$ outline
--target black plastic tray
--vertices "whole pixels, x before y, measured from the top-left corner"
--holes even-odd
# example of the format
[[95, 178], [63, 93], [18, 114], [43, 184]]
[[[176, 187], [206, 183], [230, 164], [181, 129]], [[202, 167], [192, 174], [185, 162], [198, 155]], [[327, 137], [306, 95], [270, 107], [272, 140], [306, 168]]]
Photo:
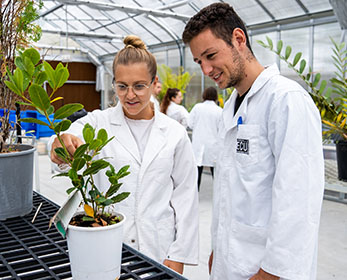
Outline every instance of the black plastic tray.
[[[34, 206], [33, 210], [30, 214], [23, 217], [12, 218], [5, 221], [0, 221], [0, 279], [72, 279], [66, 241], [57, 231], [54, 226], [48, 231], [49, 220], [59, 208], [59, 206], [39, 194], [34, 192], [33, 201]], [[121, 274], [120, 280], [141, 279], [152, 280], [161, 279], [177, 279], [188, 280], [183, 277], [149, 258], [128, 246], [123, 243]], [[42, 201], [42, 207], [33, 224], [31, 222], [37, 208]]]

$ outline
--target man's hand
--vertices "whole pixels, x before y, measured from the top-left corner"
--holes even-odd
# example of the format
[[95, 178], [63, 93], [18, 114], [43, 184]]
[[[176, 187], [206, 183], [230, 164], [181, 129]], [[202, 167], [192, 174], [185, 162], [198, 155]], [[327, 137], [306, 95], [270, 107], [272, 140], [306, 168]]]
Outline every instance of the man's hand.
[[209, 274], [211, 274], [211, 272], [213, 261], [213, 251], [212, 251], [209, 257], [208, 264]]
[[266, 272], [260, 268], [258, 272], [253, 276], [249, 279], [252, 280], [278, 280], [281, 278], [279, 277]]
[[[62, 133], [61, 138], [67, 149], [67, 150], [72, 157], [74, 153], [79, 146], [83, 144], [82, 140], [79, 138], [71, 134], [63, 134]], [[65, 163], [62, 159], [58, 157], [54, 150], [59, 147], [61, 147], [61, 143], [59, 141], [57, 136], [52, 144], [51, 151], [50, 157], [51, 155], [51, 161], [57, 164], [61, 164]]]
[[183, 272], [184, 264], [179, 262], [176, 262], [171, 260], [165, 259], [163, 264], [168, 267], [177, 272], [181, 274], [183, 274]]

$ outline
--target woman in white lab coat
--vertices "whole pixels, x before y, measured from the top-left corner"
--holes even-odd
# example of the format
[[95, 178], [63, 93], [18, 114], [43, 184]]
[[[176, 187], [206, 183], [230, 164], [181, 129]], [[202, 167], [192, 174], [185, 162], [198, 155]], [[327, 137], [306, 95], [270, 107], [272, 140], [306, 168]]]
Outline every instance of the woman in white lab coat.
[[162, 101], [160, 108], [161, 112], [167, 115], [171, 118], [176, 120], [177, 121], [186, 128], [187, 128], [188, 124], [188, 120], [189, 114], [185, 107], [181, 105], [180, 105], [182, 101], [182, 94], [180, 90], [176, 88], [168, 88], [166, 93]]
[[218, 136], [218, 126], [222, 113], [222, 109], [216, 103], [218, 96], [217, 90], [213, 87], [209, 87], [204, 90], [203, 95], [203, 102], [195, 105], [189, 114], [188, 125], [193, 131], [192, 138], [192, 142], [194, 154], [198, 168], [198, 189], [200, 188], [201, 178], [203, 167], [206, 166], [210, 167], [211, 172], [213, 176], [218, 150], [217, 140]]
[[[76, 148], [82, 144], [82, 129], [84, 124], [88, 123], [97, 129], [105, 128], [110, 136], [116, 136], [102, 151], [100, 157], [111, 157], [110, 162], [118, 169], [125, 165], [130, 165], [130, 175], [123, 178], [122, 191], [126, 191], [131, 193], [129, 197], [116, 205], [116, 210], [125, 214], [126, 218], [124, 233], [124, 242], [137, 249], [146, 255], [164, 264], [182, 274], [184, 264], [198, 264], [198, 199], [196, 187], [196, 169], [191, 145], [185, 129], [175, 121], [156, 110], [150, 100], [151, 93], [157, 83], [156, 70], [156, 62], [154, 56], [148, 52], [142, 40], [135, 36], [128, 36], [123, 40], [126, 46], [116, 55], [113, 66], [115, 79], [114, 84], [115, 91], [120, 101], [117, 106], [103, 111], [97, 110], [73, 123], [71, 127], [62, 137], [72, 155]], [[60, 160], [53, 151], [60, 145], [57, 139], [52, 138], [51, 160], [60, 165]], [[107, 176], [98, 173], [97, 184], [101, 188], [108, 185]]]

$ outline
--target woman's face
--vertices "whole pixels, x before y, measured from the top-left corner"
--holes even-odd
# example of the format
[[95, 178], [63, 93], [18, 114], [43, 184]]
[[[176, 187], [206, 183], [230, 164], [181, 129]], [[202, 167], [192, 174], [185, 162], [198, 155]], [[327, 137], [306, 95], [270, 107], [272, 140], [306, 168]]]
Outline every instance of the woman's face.
[[134, 63], [127, 65], [117, 65], [114, 75], [115, 77], [115, 89], [123, 108], [124, 113], [128, 118], [133, 119], [151, 119], [154, 115], [154, 113], [150, 103], [150, 98], [153, 88], [152, 78], [145, 63]]
[[170, 100], [174, 102], [177, 104], [181, 104], [182, 100], [182, 93], [179, 91], [177, 95]]

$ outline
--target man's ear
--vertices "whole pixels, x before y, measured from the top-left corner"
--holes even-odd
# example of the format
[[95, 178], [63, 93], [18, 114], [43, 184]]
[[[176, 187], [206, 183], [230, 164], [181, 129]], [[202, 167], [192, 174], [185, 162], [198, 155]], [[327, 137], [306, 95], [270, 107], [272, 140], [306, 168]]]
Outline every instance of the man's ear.
[[234, 46], [237, 46], [237, 48], [241, 47], [242, 45], [246, 46], [247, 39], [245, 34], [243, 30], [239, 28], [235, 28], [233, 31], [232, 36], [232, 42]]

